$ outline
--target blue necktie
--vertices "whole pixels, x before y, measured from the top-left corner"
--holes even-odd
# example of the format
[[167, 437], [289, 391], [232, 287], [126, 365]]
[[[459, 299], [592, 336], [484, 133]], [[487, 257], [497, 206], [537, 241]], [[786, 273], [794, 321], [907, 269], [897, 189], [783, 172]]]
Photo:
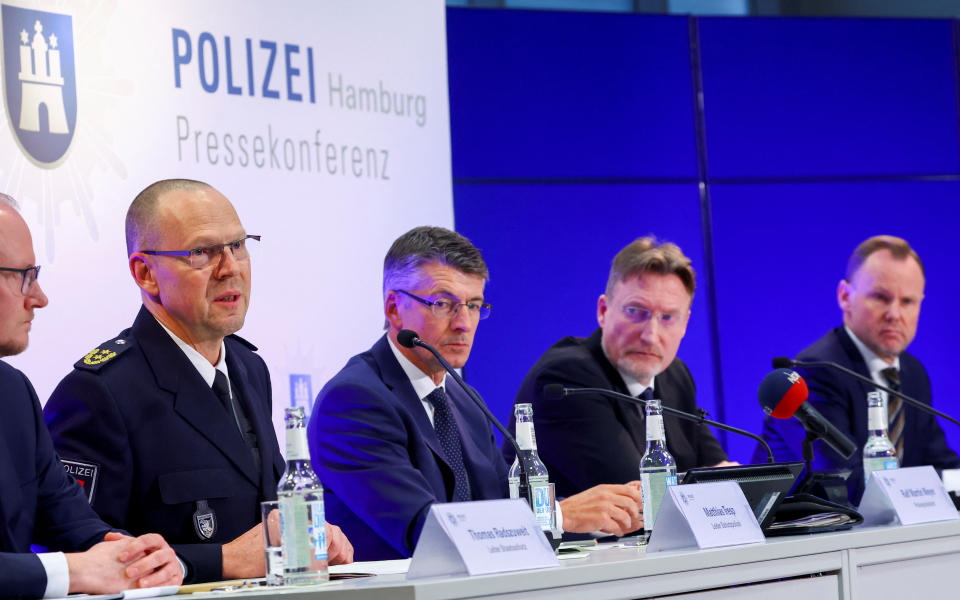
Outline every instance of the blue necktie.
[[[642, 401], [648, 401], [654, 399], [654, 393], [652, 387], [647, 387], [642, 393], [637, 396], [638, 399]], [[645, 404], [638, 404], [637, 407], [640, 413], [641, 417], [645, 419]]]
[[461, 436], [451, 410], [443, 387], [438, 387], [425, 398], [434, 406], [434, 426], [447, 462], [453, 470], [455, 484], [451, 502], [462, 502], [471, 500], [470, 485], [463, 460], [462, 451]]

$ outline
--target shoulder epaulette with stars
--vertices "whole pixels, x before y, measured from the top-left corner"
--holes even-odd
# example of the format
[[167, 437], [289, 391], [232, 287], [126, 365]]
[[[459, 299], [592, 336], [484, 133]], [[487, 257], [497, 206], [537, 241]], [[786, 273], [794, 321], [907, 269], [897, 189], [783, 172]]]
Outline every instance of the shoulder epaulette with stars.
[[89, 352], [81, 359], [74, 364], [74, 368], [96, 372], [102, 369], [106, 364], [111, 363], [120, 355], [130, 349], [134, 343], [132, 338], [121, 336], [103, 343]]

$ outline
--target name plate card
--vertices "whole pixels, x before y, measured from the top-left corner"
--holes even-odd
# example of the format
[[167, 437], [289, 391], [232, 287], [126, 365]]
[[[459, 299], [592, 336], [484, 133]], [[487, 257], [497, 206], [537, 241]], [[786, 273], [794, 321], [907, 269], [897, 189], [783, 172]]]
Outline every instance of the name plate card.
[[651, 552], [696, 547], [703, 549], [765, 542], [765, 538], [755, 516], [737, 483], [732, 481], [724, 481], [672, 486], [668, 487], [654, 526], [646, 552]]
[[864, 516], [864, 524], [871, 525], [886, 524], [897, 521], [902, 525], [906, 525], [959, 519], [958, 512], [933, 467], [929, 466], [923, 466], [877, 471], [872, 472], [858, 510]]
[[507, 499], [456, 503], [437, 503], [431, 507], [413, 555], [406, 579], [463, 574], [476, 575], [559, 566], [558, 560], [526, 502], [518, 499]]

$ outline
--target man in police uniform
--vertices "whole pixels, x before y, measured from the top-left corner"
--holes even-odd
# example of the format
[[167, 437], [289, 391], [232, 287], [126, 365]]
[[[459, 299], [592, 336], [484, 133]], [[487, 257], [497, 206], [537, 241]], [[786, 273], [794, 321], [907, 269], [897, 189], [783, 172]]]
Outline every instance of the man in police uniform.
[[[0, 597], [61, 597], [71, 593], [109, 593], [140, 586], [177, 585], [182, 581], [182, 572], [173, 552], [159, 535], [149, 534], [134, 539], [113, 531], [91, 510], [79, 486], [60, 469], [48, 432], [43, 423], [39, 402], [30, 381], [19, 371], [0, 360], [0, 480], [3, 484], [0, 488]], [[35, 263], [30, 232], [9, 196], [0, 193], [0, 357], [18, 354], [27, 347], [34, 311], [47, 305], [47, 299], [37, 280], [39, 268]], [[32, 553], [30, 543], [44, 544], [52, 552]]]
[[[44, 410], [59, 455], [79, 475], [86, 473], [85, 484], [92, 506], [108, 523], [132, 531], [157, 530], [170, 541], [186, 564], [189, 582], [258, 576], [264, 573], [264, 543], [259, 518], [259, 502], [276, 498], [276, 486], [285, 467], [271, 422], [271, 386], [268, 370], [252, 344], [232, 334], [242, 327], [250, 296], [250, 263], [248, 247], [260, 237], [247, 234], [229, 200], [207, 184], [189, 180], [165, 180], [150, 185], [135, 198], [126, 215], [126, 236], [130, 271], [141, 292], [143, 305], [132, 327], [87, 353], [57, 387]], [[337, 528], [328, 526], [331, 563], [352, 561], [352, 548]]]

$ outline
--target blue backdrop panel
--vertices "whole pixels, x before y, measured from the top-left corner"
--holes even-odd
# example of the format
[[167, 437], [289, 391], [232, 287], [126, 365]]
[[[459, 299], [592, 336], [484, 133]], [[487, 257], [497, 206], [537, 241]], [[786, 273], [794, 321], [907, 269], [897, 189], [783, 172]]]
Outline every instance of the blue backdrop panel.
[[959, 166], [957, 138], [956, 93], [951, 26], [949, 20], [703, 18], [700, 23], [709, 173], [715, 177], [958, 173]]
[[[759, 433], [763, 416], [755, 395], [759, 383], [771, 369], [771, 358], [783, 355], [793, 356], [831, 328], [842, 324], [842, 316], [836, 300], [836, 289], [853, 248], [867, 237], [882, 233], [901, 236], [908, 240], [925, 262], [927, 281], [917, 337], [908, 350], [923, 360], [932, 381], [935, 406], [946, 412], [960, 416], [960, 385], [956, 378], [956, 333], [960, 328], [956, 299], [960, 296], [960, 279], [956, 275], [960, 254], [955, 237], [960, 182], [904, 182], [886, 183], [712, 185], [719, 328], [728, 419], [734, 424]], [[735, 456], [748, 458], [754, 444], [729, 436], [728, 441]], [[960, 429], [948, 423], [941, 423], [953, 448], [960, 449]]]
[[453, 178], [632, 177], [696, 177], [696, 164], [693, 109], [688, 43], [688, 20], [683, 17], [654, 17], [635, 15], [496, 10], [447, 9]]
[[[483, 252], [492, 276], [485, 295], [494, 307], [491, 317], [480, 324], [474, 349], [464, 374], [478, 388], [498, 418], [509, 419], [515, 393], [528, 370], [547, 348], [565, 335], [588, 336], [596, 327], [596, 302], [605, 287], [611, 261], [616, 252], [636, 238], [651, 233], [680, 245], [698, 270], [704, 264], [697, 187], [692, 184], [669, 185], [455, 185], [456, 230], [470, 238]], [[714, 413], [704, 278], [699, 276], [700, 291], [695, 295], [691, 320], [678, 354], [688, 363], [698, 385], [698, 397], [703, 408]]]

